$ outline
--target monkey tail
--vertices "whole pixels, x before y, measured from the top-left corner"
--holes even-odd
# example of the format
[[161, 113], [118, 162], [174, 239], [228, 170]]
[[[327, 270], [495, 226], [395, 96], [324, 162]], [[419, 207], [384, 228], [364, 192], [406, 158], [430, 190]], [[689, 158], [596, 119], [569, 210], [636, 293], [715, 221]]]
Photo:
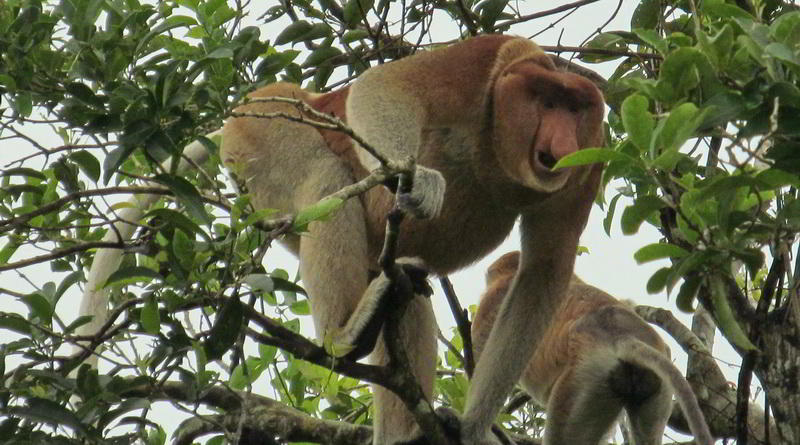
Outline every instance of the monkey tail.
[[672, 387], [678, 402], [684, 414], [690, 429], [695, 438], [695, 442], [699, 445], [713, 445], [715, 441], [711, 434], [692, 388], [681, 372], [677, 369], [668, 357], [649, 345], [636, 338], [624, 338], [617, 345], [617, 354], [620, 359], [651, 370]]
[[[99, 331], [108, 319], [108, 291], [104, 286], [110, 275], [119, 268], [122, 258], [123, 250], [115, 248], [102, 248], [97, 251], [88, 274], [87, 282], [80, 306], [79, 315], [89, 315], [93, 317], [91, 321], [79, 327], [77, 331], [78, 336], [93, 335]], [[124, 208], [117, 213], [118, 219], [103, 237], [102, 241], [123, 243], [131, 239], [136, 228], [135, 224], [154, 203], [159, 199], [161, 195], [141, 194], [132, 197]], [[177, 172], [186, 171], [192, 164], [184, 159], [188, 159], [195, 163], [202, 163], [208, 158], [208, 151], [200, 141], [194, 141], [185, 147], [183, 151], [183, 158], [177, 166]], [[94, 354], [85, 361], [92, 366], [96, 368], [98, 357]], [[168, 159], [161, 166], [166, 170], [170, 170], [172, 166], [172, 159]], [[216, 130], [206, 136], [210, 138], [221, 134], [221, 130]], [[77, 345], [74, 350], [77, 352], [83, 349]]]

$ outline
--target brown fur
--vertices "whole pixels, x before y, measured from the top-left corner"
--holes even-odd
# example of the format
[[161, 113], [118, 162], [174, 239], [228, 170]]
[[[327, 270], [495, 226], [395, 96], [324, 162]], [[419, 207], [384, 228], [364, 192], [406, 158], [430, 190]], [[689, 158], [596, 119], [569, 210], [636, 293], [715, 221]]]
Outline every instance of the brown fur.
[[[596, 445], [604, 438], [623, 407], [629, 414], [636, 445], [659, 445], [671, 410], [671, 398], [674, 389], [691, 423], [698, 444], [709, 445], [713, 442], [694, 395], [683, 377], [669, 360], [670, 351], [659, 335], [626, 304], [573, 276], [567, 293], [530, 359], [520, 379], [521, 386], [542, 406], [548, 407], [544, 445]], [[519, 252], [511, 252], [498, 259], [487, 271], [487, 288], [483, 295], [473, 323], [472, 336], [476, 356], [479, 363], [491, 328], [498, 316], [498, 311], [516, 273], [519, 262]]]
[[[558, 158], [583, 147], [602, 145], [603, 98], [591, 82], [576, 75], [556, 71], [549, 60], [534, 44], [523, 38], [494, 35], [480, 37], [369, 69], [349, 88], [317, 96], [290, 84], [275, 84], [259, 90], [253, 95], [295, 97], [343, 119], [371, 145], [392, 159], [414, 155], [419, 163], [412, 194], [417, 194], [420, 218], [405, 218], [401, 228], [399, 255], [420, 258], [430, 270], [443, 275], [468, 265], [492, 251], [508, 234], [518, 216], [522, 216], [523, 249], [527, 259], [516, 291], [512, 290], [506, 309], [516, 314], [510, 329], [498, 329], [496, 344], [510, 345], [509, 336], [525, 338], [518, 349], [496, 347], [498, 361], [532, 347], [558, 304], [572, 270], [576, 247], [599, 183], [600, 165], [550, 172], [542, 157]], [[339, 134], [280, 119], [232, 118], [225, 125], [222, 152], [223, 161], [246, 181], [255, 205], [295, 212], [363, 176], [376, 162]], [[287, 237], [285, 244], [300, 257], [301, 274], [310, 296], [318, 336], [357, 340], [365, 335], [359, 329], [380, 303], [381, 276], [368, 285], [368, 270], [377, 270], [376, 260], [383, 241], [387, 213], [395, 198], [386, 188], [374, 188], [357, 200], [350, 200], [329, 222], [312, 224], [308, 235]], [[488, 428], [523, 366], [499, 370], [478, 366], [464, 417], [465, 443], [489, 442]], [[435, 326], [429, 302], [423, 299], [406, 313], [409, 337], [404, 341], [426, 395], [431, 396], [435, 365]], [[417, 435], [413, 419], [394, 396], [376, 388], [376, 443], [391, 443]], [[241, 108], [249, 111], [299, 113], [290, 104], [254, 103]], [[386, 363], [380, 342], [372, 361]]]

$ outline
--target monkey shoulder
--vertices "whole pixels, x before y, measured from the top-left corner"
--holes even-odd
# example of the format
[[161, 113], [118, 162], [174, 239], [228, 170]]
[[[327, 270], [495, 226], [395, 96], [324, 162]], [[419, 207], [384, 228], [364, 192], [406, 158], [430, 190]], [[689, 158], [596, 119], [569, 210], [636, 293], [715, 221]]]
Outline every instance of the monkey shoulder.
[[516, 55], [539, 51], [538, 47], [527, 39], [515, 36], [497, 35], [481, 35], [440, 48], [418, 52], [408, 57], [370, 68], [355, 81], [353, 91], [355, 95], [381, 94], [392, 98], [398, 95], [413, 96], [423, 109], [430, 124], [448, 123], [452, 120], [463, 121], [465, 112], [483, 109], [491, 86], [493, 68], [506, 63], [505, 59], [513, 56], [500, 57], [510, 52]]

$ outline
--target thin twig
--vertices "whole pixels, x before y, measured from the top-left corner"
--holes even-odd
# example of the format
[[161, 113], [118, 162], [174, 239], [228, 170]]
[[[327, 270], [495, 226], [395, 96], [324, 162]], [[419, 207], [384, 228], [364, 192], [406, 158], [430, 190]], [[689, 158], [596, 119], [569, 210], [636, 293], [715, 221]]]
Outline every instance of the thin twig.
[[440, 277], [440, 283], [453, 315], [456, 322], [456, 325], [463, 342], [463, 355], [465, 371], [469, 377], [472, 377], [475, 365], [471, 335], [471, 324], [468, 317], [468, 311], [461, 306], [452, 284], [447, 276]]

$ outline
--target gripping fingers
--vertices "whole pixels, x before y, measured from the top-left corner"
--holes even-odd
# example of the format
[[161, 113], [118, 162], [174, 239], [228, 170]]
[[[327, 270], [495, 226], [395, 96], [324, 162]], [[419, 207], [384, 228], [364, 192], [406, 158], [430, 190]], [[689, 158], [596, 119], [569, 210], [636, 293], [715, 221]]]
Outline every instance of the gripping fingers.
[[422, 260], [416, 257], [404, 257], [396, 260], [396, 262], [402, 269], [411, 282], [414, 294], [419, 296], [430, 297], [433, 293], [433, 289], [427, 280], [428, 276], [428, 271], [426, 266]]
[[[373, 349], [386, 317], [387, 311], [392, 309], [393, 305], [389, 297], [393, 294], [392, 281], [383, 272], [370, 283], [356, 309], [350, 317], [346, 325], [337, 331], [325, 335], [323, 342], [327, 351], [336, 357], [345, 357], [356, 360], [369, 354]], [[400, 258], [395, 261], [407, 276], [411, 283], [414, 294], [429, 297], [432, 293], [432, 289], [427, 281], [427, 271], [423, 261], [418, 258]]]
[[398, 195], [398, 203], [402, 209], [409, 212], [416, 217], [422, 219], [434, 218], [440, 214], [443, 203], [446, 184], [445, 178], [438, 171], [417, 165], [411, 192], [407, 194], [403, 193]]

